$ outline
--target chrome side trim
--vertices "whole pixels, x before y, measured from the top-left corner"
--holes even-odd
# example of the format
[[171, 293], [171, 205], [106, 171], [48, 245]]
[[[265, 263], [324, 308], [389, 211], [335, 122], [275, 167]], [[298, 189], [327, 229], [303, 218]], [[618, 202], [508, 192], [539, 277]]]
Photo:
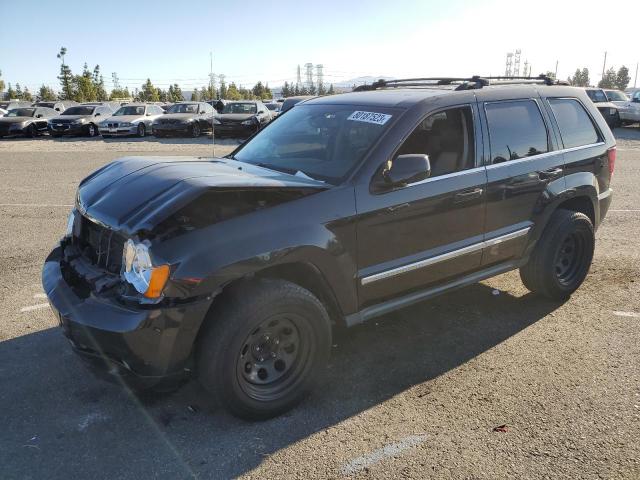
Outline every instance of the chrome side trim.
[[608, 188], [608, 189], [603, 192], [602, 191], [599, 195], [598, 193], [598, 200], [602, 200], [610, 196], [612, 193], [613, 192], [611, 188]]
[[508, 241], [518, 238], [527, 234], [531, 227], [528, 227], [488, 240], [480, 242], [449, 252], [416, 262], [405, 265], [364, 277], [360, 280], [362, 285], [366, 285], [374, 282], [406, 273], [444, 261], [449, 260], [493, 246]]
[[510, 160], [496, 164], [491, 164], [486, 166], [487, 169], [495, 169], [500, 167], [522, 163], [537, 160], [555, 155], [560, 154], [568, 153], [594, 147], [605, 145], [605, 142], [597, 142], [599, 143], [590, 144], [581, 146], [573, 147], [557, 150], [536, 155], [526, 157], [514, 160]]
[[410, 187], [423, 184], [455, 177], [479, 172], [484, 170], [485, 166], [481, 166], [465, 170], [450, 173], [433, 177], [430, 177], [420, 181], [408, 184], [404, 188]]

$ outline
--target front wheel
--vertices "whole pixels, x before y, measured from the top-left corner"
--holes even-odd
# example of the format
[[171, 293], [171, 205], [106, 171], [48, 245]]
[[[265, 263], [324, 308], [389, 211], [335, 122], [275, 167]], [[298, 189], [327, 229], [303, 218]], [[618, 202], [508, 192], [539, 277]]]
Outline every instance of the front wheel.
[[198, 122], [194, 122], [191, 128], [191, 136], [195, 138], [199, 137], [201, 133], [201, 128], [199, 123]]
[[139, 123], [138, 127], [137, 128], [137, 136], [140, 137], [144, 137], [146, 134], [146, 127], [144, 123]]
[[559, 209], [551, 217], [527, 264], [520, 269], [520, 276], [525, 286], [530, 290], [555, 300], [563, 300], [569, 297], [583, 282], [589, 270], [593, 257], [595, 244], [594, 229], [592, 222], [585, 214], [569, 210]]
[[94, 124], [89, 124], [86, 131], [88, 136], [91, 137], [95, 137], [97, 134], [97, 130]]
[[200, 339], [198, 347], [198, 376], [203, 386], [212, 393], [234, 414], [242, 418], [255, 420], [271, 418], [292, 408], [308, 394], [325, 368], [331, 345], [331, 328], [328, 314], [320, 301], [309, 291], [295, 284], [281, 280], [262, 279], [237, 285], [224, 295], [209, 316], [207, 326]]
[[37, 130], [34, 124], [30, 124], [27, 128], [25, 134], [26, 132], [26, 136], [30, 138], [33, 138], [37, 136]]

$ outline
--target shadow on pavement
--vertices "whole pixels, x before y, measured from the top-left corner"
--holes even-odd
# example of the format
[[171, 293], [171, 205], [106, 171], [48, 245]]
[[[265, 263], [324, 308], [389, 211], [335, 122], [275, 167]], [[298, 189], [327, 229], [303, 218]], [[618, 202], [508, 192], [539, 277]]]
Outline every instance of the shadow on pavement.
[[0, 394], [0, 467], [4, 478], [186, 478], [194, 476], [209, 478], [231, 478], [251, 471], [269, 455], [385, 401], [415, 385], [431, 380], [459, 366], [532, 325], [560, 306], [529, 294], [518, 298], [505, 293], [495, 297], [488, 286], [479, 284], [404, 310], [356, 328], [337, 332], [330, 366], [321, 386], [312, 397], [288, 414], [266, 422], [248, 423], [232, 417], [208, 401], [195, 381], [175, 393], [141, 401], [120, 387], [94, 379], [74, 355], [58, 328], [50, 329], [0, 343]]

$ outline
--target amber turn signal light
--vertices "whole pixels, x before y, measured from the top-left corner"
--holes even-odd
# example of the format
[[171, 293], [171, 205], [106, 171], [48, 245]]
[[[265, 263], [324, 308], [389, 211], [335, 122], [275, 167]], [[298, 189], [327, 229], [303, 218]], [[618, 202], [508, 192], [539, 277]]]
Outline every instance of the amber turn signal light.
[[144, 295], [145, 297], [150, 298], [159, 298], [161, 295], [165, 285], [168, 279], [170, 271], [170, 267], [167, 265], [162, 265], [153, 268], [152, 270], [148, 288]]

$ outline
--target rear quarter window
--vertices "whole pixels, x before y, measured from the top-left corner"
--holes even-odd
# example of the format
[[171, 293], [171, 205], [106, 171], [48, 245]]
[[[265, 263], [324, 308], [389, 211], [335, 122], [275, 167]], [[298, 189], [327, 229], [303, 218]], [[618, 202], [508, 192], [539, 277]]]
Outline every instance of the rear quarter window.
[[558, 124], [563, 143], [565, 148], [569, 148], [582, 146], [597, 143], [599, 138], [592, 121], [581, 103], [575, 99], [565, 98], [563, 99], [549, 99], [549, 103]]
[[494, 164], [540, 154], [548, 152], [548, 137], [546, 127], [540, 111], [536, 103], [532, 100], [519, 100], [517, 101], [505, 101], [485, 104], [485, 109], [488, 125], [490, 141], [492, 163]]

